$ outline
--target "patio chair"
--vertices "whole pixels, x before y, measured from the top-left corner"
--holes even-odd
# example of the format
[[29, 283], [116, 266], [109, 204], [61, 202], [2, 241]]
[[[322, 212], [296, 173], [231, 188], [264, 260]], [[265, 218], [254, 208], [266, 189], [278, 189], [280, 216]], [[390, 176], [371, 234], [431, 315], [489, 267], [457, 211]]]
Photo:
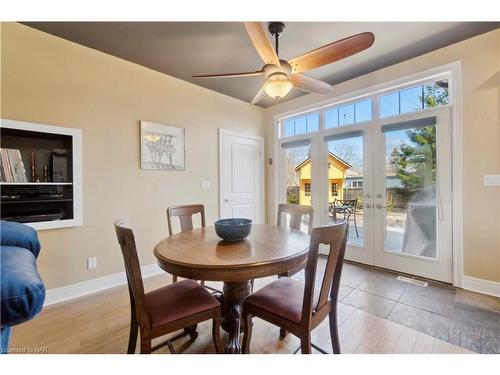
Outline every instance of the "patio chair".
[[357, 204], [358, 200], [357, 199], [336, 199], [332, 202], [329, 203], [329, 211], [331, 215], [334, 222], [337, 223], [337, 214], [343, 214], [343, 220], [349, 221], [352, 215], [353, 218], [356, 236], [359, 238], [359, 233], [358, 233], [356, 217], [357, 209]]

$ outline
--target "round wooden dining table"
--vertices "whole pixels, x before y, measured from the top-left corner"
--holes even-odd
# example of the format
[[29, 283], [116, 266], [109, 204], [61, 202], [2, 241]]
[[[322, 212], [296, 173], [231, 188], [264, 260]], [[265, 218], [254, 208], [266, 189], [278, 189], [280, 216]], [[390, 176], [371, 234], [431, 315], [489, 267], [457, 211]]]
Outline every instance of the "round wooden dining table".
[[176, 234], [166, 238], [158, 243], [154, 249], [154, 253], [161, 268], [171, 274], [190, 279], [223, 282], [223, 299], [222, 303], [224, 317], [222, 326], [229, 334], [229, 339], [225, 347], [225, 353], [240, 353], [240, 322], [242, 302], [251, 293], [251, 279], [275, 275], [306, 264], [309, 244], [309, 235], [300, 231], [281, 227], [275, 225], [253, 224], [251, 233], [246, 239], [236, 242], [223, 241], [217, 236], [213, 227], [204, 227]]

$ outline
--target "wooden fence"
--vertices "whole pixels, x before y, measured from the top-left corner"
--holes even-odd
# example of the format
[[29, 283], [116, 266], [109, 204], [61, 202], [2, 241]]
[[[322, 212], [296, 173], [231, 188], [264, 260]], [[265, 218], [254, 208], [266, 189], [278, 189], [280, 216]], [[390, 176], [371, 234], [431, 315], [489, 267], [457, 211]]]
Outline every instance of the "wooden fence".
[[[389, 210], [398, 209], [396, 210], [406, 209], [407, 199], [398, 193], [398, 188], [387, 188], [387, 195], [386, 204]], [[350, 200], [354, 199], [358, 199], [358, 205], [361, 209], [363, 202], [363, 188], [343, 188], [343, 199]], [[287, 187], [287, 203], [299, 204], [299, 186]]]

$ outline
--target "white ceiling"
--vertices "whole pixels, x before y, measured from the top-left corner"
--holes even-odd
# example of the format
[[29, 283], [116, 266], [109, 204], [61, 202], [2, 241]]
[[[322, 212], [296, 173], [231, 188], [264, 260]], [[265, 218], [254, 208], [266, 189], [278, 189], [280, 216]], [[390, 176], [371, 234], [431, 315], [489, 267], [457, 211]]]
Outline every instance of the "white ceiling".
[[[192, 75], [260, 70], [263, 64], [247, 36], [243, 23], [237, 22], [28, 22], [24, 24], [101, 51], [242, 100], [250, 102], [262, 84], [263, 77], [222, 78], [218, 79], [192, 79]], [[369, 31], [375, 34], [375, 43], [371, 48], [356, 55], [306, 73], [331, 84], [335, 84], [391, 65], [500, 27], [500, 23], [458, 22], [372, 22], [368, 23], [344, 22], [287, 22], [285, 34], [280, 38], [280, 57], [288, 59], [333, 41], [362, 32]], [[296, 88], [284, 100], [306, 94]], [[269, 98], [258, 105], [267, 107], [274, 104]]]

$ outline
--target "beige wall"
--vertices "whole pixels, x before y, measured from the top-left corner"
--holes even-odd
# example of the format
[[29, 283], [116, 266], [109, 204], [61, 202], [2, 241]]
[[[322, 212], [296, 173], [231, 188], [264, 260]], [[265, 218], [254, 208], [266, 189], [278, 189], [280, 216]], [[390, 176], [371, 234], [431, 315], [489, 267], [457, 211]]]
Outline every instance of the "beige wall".
[[[500, 30], [493, 31], [363, 76], [335, 86], [333, 97], [342, 95], [414, 73], [432, 68], [458, 60], [462, 62], [463, 111], [464, 199], [464, 270], [466, 275], [482, 279], [500, 282], [500, 188], [483, 186], [483, 174], [500, 174]], [[285, 112], [311, 104], [326, 98], [318, 95], [308, 95], [279, 104], [280, 111]], [[267, 153], [273, 156], [274, 142], [273, 118], [277, 108], [268, 108], [267, 113]], [[267, 180], [268, 202], [273, 203], [274, 179], [275, 164], [267, 167]], [[273, 220], [275, 214], [271, 204], [268, 213], [268, 220]]]
[[[263, 109], [70, 42], [16, 23], [3, 23], [1, 33], [1, 117], [6, 118], [82, 129], [83, 141], [83, 227], [40, 231], [39, 235], [43, 247], [39, 260], [39, 269], [48, 289], [123, 271], [123, 264], [114, 234], [113, 222], [121, 217], [135, 229], [141, 263], [145, 265], [155, 263], [152, 251], [154, 244], [167, 235], [165, 210], [169, 205], [188, 203], [205, 203], [209, 224], [218, 217], [218, 127], [253, 135], [264, 135]], [[186, 128], [186, 172], [139, 170], [139, 120], [148, 120]], [[98, 256], [98, 269], [86, 271], [86, 259], [91, 256]], [[200, 189], [200, 180], [211, 180], [211, 189]]]

